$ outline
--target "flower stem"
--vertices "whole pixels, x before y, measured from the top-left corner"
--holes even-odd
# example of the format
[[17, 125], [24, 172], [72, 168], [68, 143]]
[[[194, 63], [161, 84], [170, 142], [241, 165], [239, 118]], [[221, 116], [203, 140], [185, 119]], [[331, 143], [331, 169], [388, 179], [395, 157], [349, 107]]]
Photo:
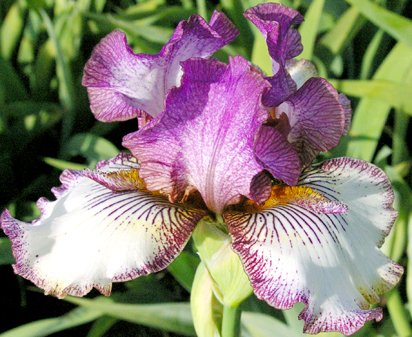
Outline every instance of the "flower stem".
[[391, 318], [398, 336], [402, 337], [406, 337], [410, 336], [412, 332], [409, 324], [409, 320], [400, 295], [398, 290], [394, 288], [390, 293], [386, 295], [387, 299], [387, 307]]
[[225, 304], [223, 312], [222, 329], [222, 337], [239, 337], [240, 327], [240, 321], [241, 311], [236, 307], [226, 306]]

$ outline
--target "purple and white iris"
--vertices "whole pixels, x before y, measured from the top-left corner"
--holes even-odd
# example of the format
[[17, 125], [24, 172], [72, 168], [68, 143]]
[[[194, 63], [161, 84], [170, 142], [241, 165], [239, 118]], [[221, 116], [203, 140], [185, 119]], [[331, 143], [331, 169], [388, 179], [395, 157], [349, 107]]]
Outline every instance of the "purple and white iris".
[[157, 55], [135, 54], [127, 44], [124, 33], [113, 31], [99, 43], [85, 67], [83, 83], [87, 88], [93, 112], [97, 119], [107, 122], [138, 118], [140, 129], [124, 138], [124, 146], [132, 152], [98, 164], [95, 170], [65, 170], [61, 176], [62, 187], [54, 188], [55, 202], [40, 198], [41, 217], [29, 224], [12, 218], [7, 210], [1, 215], [0, 225], [11, 240], [16, 261], [14, 271], [58, 298], [67, 295], [83, 296], [94, 287], [107, 296], [113, 282], [125, 281], [164, 269], [181, 252], [198, 222], [205, 217], [223, 219], [232, 240], [232, 248], [239, 256], [256, 295], [276, 308], [289, 309], [298, 301], [306, 304], [300, 316], [305, 322], [305, 332], [336, 331], [351, 335], [368, 320], [381, 320], [382, 311], [369, 305], [378, 302], [380, 295], [395, 286], [404, 270], [378, 250], [397, 216], [392, 206], [393, 192], [386, 176], [380, 169], [364, 161], [348, 158], [332, 159], [311, 167], [317, 153], [334, 148], [348, 128], [351, 114], [349, 101], [324, 79], [317, 77], [312, 63], [293, 60], [302, 50], [299, 33], [292, 26], [303, 21], [302, 16], [294, 10], [278, 4], [262, 4], [247, 10], [245, 16], [264, 34], [273, 63], [273, 76], [267, 77], [255, 66], [240, 56], [230, 58], [228, 64], [207, 58], [235, 38], [239, 32], [223, 13], [215, 12], [209, 23], [196, 15], [180, 23], [170, 40]]

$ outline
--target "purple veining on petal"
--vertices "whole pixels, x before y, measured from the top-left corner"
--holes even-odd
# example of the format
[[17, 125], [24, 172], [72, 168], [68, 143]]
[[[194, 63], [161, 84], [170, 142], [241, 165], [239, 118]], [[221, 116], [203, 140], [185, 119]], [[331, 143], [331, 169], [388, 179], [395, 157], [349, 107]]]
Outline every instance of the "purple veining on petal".
[[257, 204], [261, 204], [263, 203], [270, 197], [271, 193], [271, 179], [270, 175], [267, 171], [263, 171], [258, 174], [254, 176], [251, 182], [250, 193], [250, 199], [254, 200]]
[[165, 111], [156, 122], [149, 125], [143, 130], [125, 137], [124, 144], [138, 158], [141, 165], [140, 174], [150, 190], [160, 190], [174, 200], [182, 198], [190, 190], [195, 189], [199, 191], [208, 207], [215, 212], [221, 212], [225, 206], [237, 202], [241, 196], [250, 196], [251, 182], [254, 176], [263, 170], [262, 165], [255, 160], [254, 145], [255, 136], [261, 125], [267, 119], [267, 113], [260, 101], [263, 93], [268, 88], [268, 84], [259, 73], [252, 68], [247, 61], [239, 57], [231, 58], [228, 65], [212, 60], [193, 59], [183, 63], [184, 73], [181, 88], [172, 89], [168, 96]]
[[229, 211], [222, 213], [233, 240], [233, 248], [240, 256], [257, 296], [277, 308], [288, 309], [298, 302], [305, 302], [305, 308], [298, 317], [305, 321], [304, 331], [308, 333], [318, 333], [324, 331], [339, 331], [348, 335], [358, 330], [369, 320], [380, 320], [382, 316], [381, 308], [370, 308], [371, 304], [379, 303], [380, 295], [394, 287], [403, 273], [403, 268], [383, 255], [378, 249], [394, 222], [396, 213], [393, 208], [393, 192], [387, 177], [382, 170], [373, 165], [363, 161], [349, 158], [337, 158], [325, 162], [304, 173], [298, 183], [303, 187], [312, 189], [326, 197], [331, 203], [345, 205], [345, 209], [317, 209], [292, 200], [286, 205], [273, 203], [270, 207], [257, 211], [242, 212], [238, 211]]
[[268, 78], [272, 86], [271, 90], [268, 91], [263, 98], [264, 104], [271, 107], [277, 106], [296, 90], [296, 85], [286, 70], [286, 62], [300, 54], [302, 51], [303, 47], [300, 41], [300, 36], [299, 32], [292, 28], [292, 25], [301, 23], [303, 19], [299, 12], [280, 4], [269, 3], [255, 6], [247, 10], [244, 15], [249, 20], [259, 29], [265, 38], [268, 46], [269, 53], [272, 58], [273, 66], [273, 76]]
[[299, 157], [293, 146], [289, 143], [284, 135], [278, 130], [270, 126], [262, 126], [257, 135], [255, 143], [255, 151], [257, 159], [262, 163], [266, 170], [268, 170], [275, 178], [285, 182], [289, 185], [294, 185], [298, 182], [301, 167]]
[[347, 109], [341, 103], [342, 100], [332, 85], [322, 78], [311, 78], [305, 82], [301, 88], [286, 101], [276, 108], [276, 116], [279, 117], [283, 114], [287, 115], [291, 129], [288, 135], [288, 140], [298, 152], [303, 166], [309, 165], [319, 152], [330, 150], [338, 144], [344, 132], [348, 114]]
[[119, 31], [114, 31], [104, 38], [95, 48], [84, 69], [83, 84], [88, 90], [91, 108], [97, 119], [104, 121], [120, 121], [138, 117], [145, 123], [150, 119], [146, 114], [152, 117], [156, 116], [163, 110], [165, 97], [171, 88], [180, 84], [181, 73], [180, 62], [193, 57], [208, 57], [221, 48], [232, 41], [237, 35], [238, 31], [224, 14], [215, 11], [209, 25], [199, 15], [193, 15], [189, 20], [180, 22], [171, 38], [157, 55], [135, 54], [127, 43], [125, 34]]
[[[181, 252], [197, 222], [204, 216], [205, 212], [185, 205], [173, 205], [163, 198], [139, 190], [115, 192], [87, 177], [91, 170], [73, 171], [67, 170], [61, 175], [62, 186], [53, 190], [57, 198], [54, 202], [41, 197], [37, 204], [41, 211], [41, 216], [30, 224], [14, 219], [6, 209], [0, 216], [0, 226], [12, 242], [12, 247], [16, 262], [13, 267], [16, 273], [26, 278], [45, 290], [46, 294], [51, 294], [61, 298], [67, 295], [83, 296], [94, 287], [105, 295], [109, 295], [112, 282], [125, 281], [163, 269]], [[119, 169], [125, 171], [136, 165], [134, 158], [129, 155], [121, 154], [117, 158], [97, 164], [103, 174]]]

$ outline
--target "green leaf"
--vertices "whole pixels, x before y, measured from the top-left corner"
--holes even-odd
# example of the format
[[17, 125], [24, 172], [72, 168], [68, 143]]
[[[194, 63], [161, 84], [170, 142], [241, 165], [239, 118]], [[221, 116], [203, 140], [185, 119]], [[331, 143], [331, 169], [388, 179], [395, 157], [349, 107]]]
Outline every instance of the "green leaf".
[[25, 4], [21, 1], [15, 1], [13, 5], [10, 8], [1, 26], [0, 39], [1, 55], [4, 59], [9, 60], [12, 58], [15, 49], [18, 45], [20, 37], [22, 34], [24, 26], [24, 20], [27, 10]]
[[118, 322], [118, 320], [114, 318], [105, 316], [102, 317], [97, 319], [93, 324], [86, 337], [101, 337], [105, 335], [108, 330], [110, 330], [111, 327]]
[[85, 12], [84, 15], [88, 18], [95, 21], [103, 31], [108, 31], [112, 30], [116, 28], [124, 31], [130, 36], [136, 38], [143, 38], [149, 41], [163, 44], [167, 42], [171, 35], [173, 31], [171, 28], [163, 27], [162, 26], [146, 25], [142, 24], [138, 21], [129, 21], [122, 18], [118, 16], [110, 14], [97, 14], [89, 12]]
[[324, 0], [314, 0], [309, 7], [307, 11], [305, 16], [305, 20], [300, 27], [299, 30], [301, 34], [301, 40], [304, 48], [302, 53], [298, 56], [301, 58], [311, 60], [315, 46], [317, 36], [318, 32], [324, 4]]
[[242, 336], [245, 337], [273, 337], [275, 331], [276, 337], [302, 337], [302, 333], [291, 328], [284, 323], [274, 317], [259, 313], [249, 312], [242, 312], [241, 321], [243, 333]]
[[334, 26], [328, 33], [324, 35], [320, 41], [321, 44], [326, 47], [335, 55], [340, 54], [349, 41], [353, 38], [362, 26], [365, 21], [364, 19], [360, 17], [359, 11], [355, 8], [349, 8], [339, 19]]
[[23, 100], [28, 99], [28, 95], [22, 81], [17, 73], [8, 61], [5, 60], [0, 57], [0, 87], [3, 95], [4, 95], [6, 102], [10, 102], [14, 100]]
[[269, 76], [272, 75], [272, 61], [270, 56], [265, 38], [263, 36], [256, 27], [253, 27], [254, 37], [255, 35], [253, 46], [251, 59], [252, 63], [260, 67], [265, 74]]
[[398, 83], [386, 80], [329, 80], [337, 90], [346, 94], [347, 95], [357, 97], [373, 98], [379, 101], [383, 101], [387, 103], [392, 107], [398, 108], [403, 110], [412, 116], [412, 84]]
[[103, 313], [110, 316], [130, 322], [164, 330], [187, 336], [192, 336], [195, 334], [191, 317], [190, 307], [189, 303], [173, 303], [151, 304], [124, 304], [112, 302], [110, 299], [100, 297], [94, 300], [90, 300], [83, 298], [66, 297], [66, 301], [73, 303], [92, 310], [98, 310]]
[[173, 262], [168, 268], [169, 271], [173, 276], [184, 288], [190, 292], [195, 275], [196, 269], [200, 261], [198, 257], [194, 254], [183, 251]]
[[43, 161], [49, 165], [60, 170], [70, 169], [77, 170], [81, 170], [87, 168], [87, 166], [83, 164], [80, 164], [62, 160], [54, 158], [49, 157], [45, 157], [44, 156]]
[[45, 336], [77, 326], [90, 322], [101, 316], [101, 311], [97, 308], [83, 308], [77, 308], [62, 316], [55, 318], [44, 319], [26, 324], [10, 330], [1, 334], [0, 337], [34, 337]]
[[15, 260], [12, 253], [11, 245], [11, 241], [7, 238], [0, 238], [0, 265], [5, 265], [12, 264], [16, 261]]
[[63, 146], [61, 154], [63, 158], [69, 158], [80, 155], [87, 159], [89, 163], [89, 166], [94, 166], [98, 161], [111, 158], [117, 155], [119, 151], [112, 143], [105, 139], [101, 137], [88, 133], [81, 133], [75, 135], [69, 139], [67, 143]]
[[52, 42], [55, 49], [56, 57], [56, 65], [57, 75], [59, 82], [59, 97], [61, 103], [66, 110], [63, 120], [62, 139], [66, 139], [70, 134], [74, 123], [75, 115], [75, 104], [74, 85], [72, 77], [72, 73], [68, 63], [66, 55], [64, 54], [59, 40], [56, 34], [55, 28], [48, 14], [41, 8], [40, 14], [45, 25], [50, 39]]
[[346, 0], [364, 15], [369, 20], [400, 42], [402, 42], [411, 47], [412, 47], [412, 21], [402, 16], [388, 10], [370, 1], [366, 0]]
[[[352, 138], [349, 142], [346, 155], [371, 161], [381, 135], [391, 107], [391, 105], [375, 99], [369, 98], [363, 98], [358, 105], [353, 117], [352, 124], [349, 134]], [[374, 80], [383, 80], [400, 83], [404, 82], [409, 83], [404, 77], [412, 65], [412, 49], [403, 44], [398, 43], [387, 56], [373, 77]]]

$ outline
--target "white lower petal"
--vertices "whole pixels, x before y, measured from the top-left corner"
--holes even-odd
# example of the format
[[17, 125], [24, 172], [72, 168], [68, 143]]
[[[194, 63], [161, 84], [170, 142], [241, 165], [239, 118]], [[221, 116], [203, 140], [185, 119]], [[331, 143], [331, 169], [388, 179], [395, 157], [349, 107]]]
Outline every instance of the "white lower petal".
[[[16, 273], [30, 280], [49, 294], [62, 297], [68, 294], [82, 296], [94, 287], [107, 296], [110, 292], [112, 282], [124, 281], [163, 269], [177, 256], [184, 247], [196, 223], [204, 215], [202, 211], [171, 204], [166, 200], [140, 190], [115, 192], [85, 176], [91, 171], [66, 171], [62, 176], [63, 186], [55, 191], [58, 200], [51, 202], [41, 198], [38, 203], [43, 215], [31, 224], [22, 222], [11, 217], [7, 210], [1, 215], [0, 222], [2, 228], [12, 241], [16, 262], [14, 266]], [[120, 166], [118, 162], [112, 161], [101, 169], [105, 172], [111, 171], [110, 167], [128, 169], [126, 165]]]
[[290, 308], [297, 302], [303, 302], [307, 305], [300, 316], [305, 322], [305, 331], [311, 333], [323, 331], [340, 331], [345, 334], [350, 334], [362, 327], [365, 322], [372, 319], [380, 320], [382, 316], [381, 309], [369, 309], [370, 304], [378, 302], [381, 294], [391, 288], [398, 282], [403, 269], [381, 253], [378, 248], [393, 224], [396, 214], [392, 207], [393, 193], [387, 178], [380, 169], [363, 161], [345, 158], [326, 161], [318, 168], [305, 174], [299, 184], [313, 189], [332, 201], [346, 206], [336, 213], [334, 208], [312, 207], [312, 203], [293, 202], [287, 205], [280, 203], [270, 208], [260, 211], [246, 213], [230, 212], [225, 215], [233, 241], [233, 247], [241, 257], [256, 294], [274, 307], [284, 309]]

